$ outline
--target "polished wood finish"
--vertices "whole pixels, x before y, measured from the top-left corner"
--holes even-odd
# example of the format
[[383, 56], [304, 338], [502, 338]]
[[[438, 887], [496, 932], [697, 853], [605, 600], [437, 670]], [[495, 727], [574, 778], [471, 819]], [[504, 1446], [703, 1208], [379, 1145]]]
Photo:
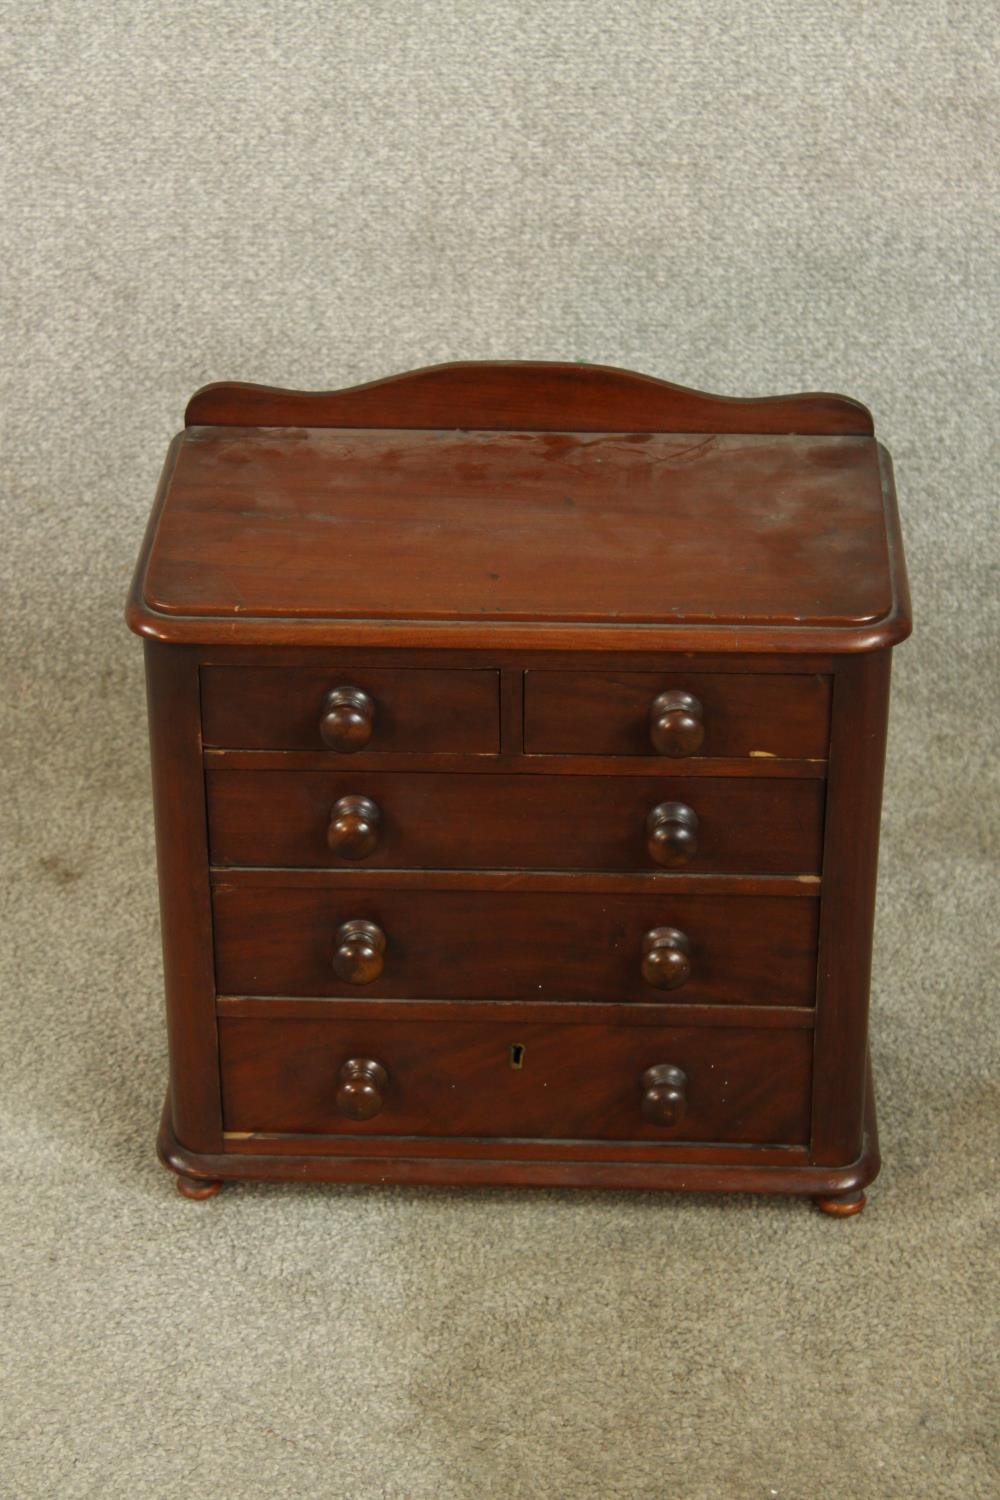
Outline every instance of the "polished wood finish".
[[[372, 752], [436, 752], [496, 754], [499, 748], [499, 693], [497, 671], [368, 668], [355, 673], [356, 682], [338, 688], [353, 695], [345, 706], [340, 746], [325, 742], [324, 731], [331, 735], [329, 693], [337, 690], [338, 667], [332, 665], [288, 671], [275, 667], [251, 668], [205, 667], [201, 674], [204, 744], [249, 749], [330, 750], [331, 761], [343, 753], [348, 739], [347, 718], [356, 717], [352, 759], [362, 749]], [[361, 707], [359, 695], [370, 702], [370, 710]]]
[[696, 391], [627, 370], [581, 362], [499, 362], [459, 362], [428, 367], [338, 391], [300, 392], [240, 382], [219, 382], [204, 387], [191, 398], [185, 414], [185, 425], [339, 428], [366, 427], [556, 430], [637, 432], [871, 434], [873, 430], [871, 414], [863, 405], [844, 396], [814, 393], [762, 398], [733, 398]]
[[529, 1139], [504, 1138], [500, 1143], [481, 1137], [322, 1135], [291, 1132], [229, 1131], [224, 1136], [226, 1153], [253, 1156], [263, 1151], [278, 1156], [308, 1158], [334, 1157], [379, 1160], [389, 1166], [402, 1153], [413, 1162], [426, 1161], [433, 1172], [444, 1146], [451, 1160], [485, 1160], [488, 1167], [502, 1162], [583, 1164], [589, 1162], [612, 1167], [625, 1165], [651, 1167], [685, 1164], [699, 1170], [729, 1166], [740, 1168], [744, 1178], [751, 1167], [809, 1170], [809, 1154], [807, 1146], [687, 1141], [662, 1130], [651, 1134], [649, 1141], [620, 1141]]
[[227, 1178], [657, 1187], [804, 1193], [830, 1214], [858, 1213], [879, 1160], [866, 1058], [868, 979], [890, 647], [909, 633], [909, 608], [890, 463], [862, 407], [834, 396], [733, 403], [600, 367], [513, 365], [444, 366], [350, 391], [314, 395], [225, 386], [198, 393], [168, 457], [126, 613], [147, 646], [172, 1082], [159, 1149], [184, 1191], [207, 1197]]
[[682, 869], [693, 873], [820, 874], [824, 791], [822, 781], [713, 777], [586, 777], [525, 774], [438, 774], [340, 770], [324, 774], [307, 771], [217, 770], [210, 764], [206, 777], [212, 860], [217, 865], [393, 868], [652, 871]]
[[650, 1123], [667, 1128], [673, 1128], [681, 1123], [686, 1112], [688, 1079], [686, 1073], [682, 1069], [671, 1064], [656, 1064], [645, 1070], [641, 1078], [642, 1098], [641, 1106], [643, 1118]]
[[667, 926], [651, 929], [642, 937], [640, 971], [643, 982], [653, 988], [663, 990], [674, 990], [687, 983], [692, 973], [691, 943], [686, 934], [677, 928]]
[[[365, 887], [303, 886], [218, 880], [213, 889], [217, 982], [222, 993], [348, 996], [363, 981], [372, 996], [387, 998], [512, 998], [518, 996], [566, 1001], [667, 1000], [652, 984], [644, 962], [649, 929], [680, 927], [690, 946], [684, 998], [688, 1003], [812, 1006], [815, 988], [818, 901], [774, 897], [674, 895], [667, 891], [594, 895], [570, 889], [562, 892], [393, 889], [391, 884]], [[385, 950], [372, 959], [374, 978], [348, 979], [349, 964], [336, 972], [329, 957], [340, 925], [360, 918], [385, 936]]]
[[852, 1217], [862, 1212], [866, 1206], [867, 1198], [865, 1193], [859, 1189], [847, 1193], [823, 1196], [817, 1196], [814, 1201], [819, 1209], [826, 1214], [840, 1218]]
[[221, 1108], [218, 1089], [218, 1045], [214, 1013], [215, 979], [212, 946], [212, 919], [209, 889], [207, 833], [202, 772], [197, 659], [188, 649], [146, 643], [145, 658], [154, 808], [173, 1126], [178, 1139], [192, 1151], [213, 1152], [221, 1146]]
[[[539, 1024], [530, 1018], [505, 1024], [466, 1020], [460, 1005], [446, 1022], [376, 1021], [219, 1019], [222, 1081], [226, 1129], [327, 1134], [371, 1130], [380, 1134], [497, 1138], [516, 1137], [637, 1141], [658, 1139], [669, 1126], [665, 1109], [650, 1113], [643, 1099], [650, 1086], [644, 1075], [666, 1055], [687, 1077], [685, 1110], [675, 1105], [674, 1130], [692, 1141], [803, 1143], [809, 1138], [811, 1035], [803, 1030], [632, 1028], [583, 1023]], [[370, 1120], [344, 1114], [338, 1089], [344, 1063], [355, 1058], [377, 1058], [387, 1078], [379, 1114]], [[511, 1066], [511, 1048], [523, 1048], [523, 1067]]]
[[661, 649], [704, 652], [863, 651], [898, 642], [910, 628], [890, 467], [871, 434], [870, 414], [841, 396], [733, 402], [598, 366], [511, 364], [439, 367], [355, 390], [316, 396], [227, 385], [198, 394], [189, 409], [190, 424], [170, 453], [161, 499], [129, 604], [129, 623], [142, 634], [176, 643], [515, 649]]
[[704, 740], [703, 704], [691, 694], [675, 689], [657, 695], [650, 706], [649, 733], [653, 748], [658, 754], [674, 758], [687, 757], [698, 752]]
[[364, 1121], [375, 1117], [384, 1108], [384, 1096], [389, 1080], [387, 1069], [378, 1060], [363, 1058], [344, 1061], [339, 1071], [335, 1101], [336, 1107], [346, 1118], [356, 1121]]
[[488, 1185], [602, 1188], [646, 1190], [796, 1194], [826, 1196], [852, 1192], [869, 1184], [879, 1174], [880, 1158], [875, 1117], [869, 1113], [862, 1153], [855, 1161], [834, 1168], [811, 1165], [804, 1147], [674, 1142], [659, 1133], [653, 1143], [459, 1138], [427, 1138], [359, 1135], [327, 1136], [257, 1132], [228, 1132], [223, 1152], [196, 1155], [180, 1145], [173, 1132], [168, 1099], [163, 1112], [157, 1144], [159, 1158], [172, 1172], [213, 1172], [220, 1180], [239, 1179], [457, 1186]]
[[[497, 670], [522, 677], [526, 667], [543, 667], [548, 670], [578, 670], [583, 663], [590, 669], [687, 671], [691, 668], [690, 653], [668, 647], [662, 650], [614, 648], [582, 652], [584, 648], [547, 650], [526, 660], [523, 648], [500, 647], [468, 649], [414, 646], [402, 656], [361, 641], [349, 649], [321, 648], [307, 642], [270, 647], [235, 646], [231, 643], [206, 643], [198, 653], [204, 666], [277, 667], [288, 669], [321, 665], [343, 678], [355, 667], [383, 668], [390, 661], [402, 662], [409, 670]], [[711, 652], [699, 656], [698, 670], [711, 673], [797, 676], [832, 673], [844, 652], [803, 652], [759, 654], [740, 651], [722, 654]], [[519, 750], [522, 738], [519, 731], [512, 736]], [[515, 725], [521, 719], [515, 701]]]
[[376, 707], [370, 695], [361, 689], [349, 686], [331, 689], [324, 697], [319, 724], [319, 735], [326, 747], [341, 753], [354, 753], [366, 747], [370, 742], [374, 726]]
[[212, 885], [228, 889], [287, 887], [294, 890], [359, 891], [439, 891], [515, 893], [557, 893], [668, 896], [762, 896], [815, 902], [821, 893], [821, 878], [817, 875], [780, 876], [770, 875], [727, 875], [672, 873], [615, 873], [508, 870], [370, 870], [355, 864], [348, 868], [325, 869], [303, 868], [221, 868], [212, 870]]
[[[532, 754], [650, 755], [652, 727], [661, 721], [656, 706], [669, 701], [675, 705], [662, 720], [699, 725], [701, 735], [686, 732], [672, 743], [688, 747], [670, 752], [692, 758], [727, 757], [825, 759], [828, 751], [830, 686], [827, 676], [763, 676], [721, 673], [702, 675], [695, 668], [680, 672], [561, 672], [530, 670], [525, 683], [525, 749]], [[675, 706], [686, 699], [698, 702], [698, 717]], [[664, 675], [678, 684], [665, 688]]]
[[868, 1046], [868, 1001], [874, 921], [882, 787], [888, 717], [891, 658], [885, 651], [845, 662], [836, 677], [834, 730], [829, 771], [827, 828], [823, 860], [824, 882], [817, 978], [816, 1084], [814, 1094], [813, 1148], [815, 1161], [828, 1165], [849, 1158], [859, 1150], [864, 1124], [864, 1062]]
[[214, 1180], [191, 1176], [184, 1173], [178, 1173], [176, 1179], [177, 1190], [184, 1197], [190, 1200], [199, 1201], [206, 1200], [218, 1194], [223, 1184], [221, 1179]]
[[[339, 796], [332, 808], [326, 834], [326, 843], [331, 854], [340, 859], [355, 862], [369, 858], [378, 847], [382, 823], [381, 809], [368, 797], [350, 794]], [[271, 859], [264, 859], [264, 863], [272, 863]]]
[[[595, 1001], [574, 1007], [562, 1001], [540, 1001], [530, 998], [531, 1016], [539, 1021], [561, 1025], [573, 1018], [619, 1026], [662, 1026], [665, 1020], [677, 1026], [736, 1027], [758, 1029], [814, 1029], [814, 1010], [783, 1006], [748, 1006], [727, 1004], [690, 1003], [682, 996], [672, 1001], [667, 1014], [658, 995], [651, 994], [637, 1001]], [[256, 996], [219, 994], [215, 1003], [219, 1015], [259, 1020], [315, 1019], [400, 1020], [452, 1020], [457, 1014], [454, 1000], [387, 999], [354, 993], [340, 997], [272, 995]], [[511, 1000], [462, 1000], [462, 1012], [466, 1019], [509, 1022], [523, 1019], [529, 1000], [519, 998]]]
[[613, 619], [626, 623], [855, 628], [884, 618], [892, 607], [880, 469], [874, 439], [861, 437], [685, 435], [673, 433], [515, 433], [198, 427], [185, 433], [146, 573], [145, 602], [162, 617], [258, 619], [583, 622]]
[[386, 935], [377, 924], [361, 919], [352, 919], [341, 923], [334, 936], [332, 967], [338, 981], [355, 986], [372, 984], [381, 974], [385, 963]]
[[[595, 776], [706, 777], [825, 781], [826, 762], [818, 759], [719, 758], [686, 760], [682, 766], [669, 766], [656, 756], [559, 755], [539, 754], [521, 757], [513, 750], [488, 759], [498, 764], [484, 764], [487, 758], [473, 754], [429, 753], [357, 753], [350, 762], [353, 771], [441, 771], [529, 773], [551, 777]], [[206, 769], [328, 771], [334, 762], [326, 752], [285, 750], [273, 751], [206, 747], [204, 757]]]
[[[690, 865], [699, 852], [700, 818], [693, 808], [680, 801], [665, 801], [652, 808], [646, 818], [646, 849], [650, 859], [656, 864], [669, 869]], [[756, 848], [750, 858], [759, 857]]]

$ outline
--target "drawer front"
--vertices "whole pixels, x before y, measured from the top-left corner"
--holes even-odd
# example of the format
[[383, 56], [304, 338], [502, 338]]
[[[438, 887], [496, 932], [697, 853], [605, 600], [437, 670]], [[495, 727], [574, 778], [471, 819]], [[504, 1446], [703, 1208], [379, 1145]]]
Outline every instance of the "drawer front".
[[[236, 995], [296, 995], [404, 998], [461, 998], [754, 1004], [810, 1006], [814, 1000], [818, 901], [808, 897], [707, 896], [333, 889], [297, 885], [228, 883], [223, 878], [214, 888], [217, 982], [220, 992]], [[650, 939], [649, 934], [666, 932], [679, 937]], [[374, 931], [347, 925], [366, 922]]]
[[221, 1019], [220, 1038], [224, 1118], [226, 1130], [372, 1135], [398, 1135], [799, 1144], [808, 1140], [812, 1035], [809, 1030], [482, 1022], [459, 1015], [452, 1021]]
[[[570, 672], [534, 670], [525, 673], [525, 748], [527, 753], [647, 756], [663, 754], [670, 758], [767, 758], [824, 759], [828, 753], [830, 680], [821, 675], [761, 674], [707, 674], [676, 672]], [[681, 694], [694, 698], [694, 707], [684, 704]]]
[[824, 784], [818, 779], [687, 777], [616, 777], [368, 772], [339, 771], [330, 773], [212, 770], [207, 775], [211, 857], [216, 865], [468, 869], [508, 868], [654, 872], [664, 867], [716, 873], [812, 874], [820, 869]]
[[[388, 752], [497, 754], [499, 747], [499, 673], [495, 670], [368, 669], [349, 666], [326, 669], [203, 667], [201, 673], [202, 723], [205, 746], [250, 749], [329, 750], [332, 760], [348, 758], [353, 749], [371, 753]], [[355, 725], [331, 725], [329, 695], [345, 689], [339, 713]], [[367, 697], [367, 703], [349, 695], [350, 691]]]

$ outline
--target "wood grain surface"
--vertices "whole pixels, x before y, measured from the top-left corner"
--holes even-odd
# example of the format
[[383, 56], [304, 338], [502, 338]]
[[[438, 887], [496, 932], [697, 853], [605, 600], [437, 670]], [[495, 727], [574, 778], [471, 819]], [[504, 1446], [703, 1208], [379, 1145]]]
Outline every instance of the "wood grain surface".
[[499, 674], [494, 670], [412, 669], [399, 662], [395, 666], [350, 668], [204, 667], [201, 676], [203, 731], [205, 745], [254, 749], [312, 749], [327, 752], [331, 765], [349, 758], [323, 742], [322, 726], [329, 692], [343, 685], [365, 691], [375, 707], [371, 738], [364, 746], [365, 754], [433, 752], [496, 754], [499, 748]]
[[163, 615], [219, 617], [539, 621], [845, 627], [880, 620], [892, 606], [878, 453], [873, 438], [593, 433], [408, 432], [305, 428], [189, 428], [179, 448], [144, 582], [146, 604]]
[[[667, 802], [687, 807], [697, 818], [696, 848], [674, 865], [691, 873], [819, 874], [825, 785], [821, 781], [742, 777], [619, 777], [447, 774], [337, 770], [332, 772], [219, 770], [209, 767], [206, 776], [211, 855], [215, 865], [456, 869], [527, 869], [653, 872], [663, 867], [650, 854], [649, 814]], [[362, 796], [378, 810], [377, 829], [362, 843], [349, 841], [350, 813], [340, 816], [340, 842], [331, 847], [331, 820], [344, 799]], [[347, 843], [350, 858], [338, 852]]]
[[[275, 883], [226, 883], [222, 878], [213, 891], [218, 989], [241, 994], [358, 995], [358, 987], [339, 980], [333, 969], [333, 938], [344, 921], [363, 920], [377, 925], [387, 938], [380, 976], [364, 987], [364, 995], [409, 998], [507, 998], [569, 1000], [649, 1000], [810, 1006], [814, 1001], [818, 901], [775, 897], [609, 893], [605, 894], [517, 892], [286, 886]], [[662, 925], [680, 928], [690, 940], [692, 973], [686, 985], [666, 995], [644, 983], [641, 972], [644, 934]]]
[[814, 393], [758, 398], [734, 398], [701, 392], [628, 370], [583, 362], [465, 361], [426, 367], [337, 391], [300, 392], [242, 382], [218, 382], [202, 388], [189, 400], [185, 425], [209, 424], [427, 428], [446, 426], [499, 430], [520, 427], [536, 430], [590, 430], [763, 433], [871, 434], [872, 414], [858, 402], [838, 394]]
[[[528, 753], [545, 753], [648, 756], [656, 751], [650, 733], [650, 712], [657, 698], [670, 688], [692, 695], [699, 702], [705, 737], [695, 751], [675, 759], [676, 763], [723, 757], [822, 759], [826, 757], [829, 733], [830, 678], [819, 674], [808, 676], [700, 673], [696, 663], [686, 670], [638, 672], [529, 670], [525, 676], [525, 748]], [[660, 756], [661, 762], [668, 765], [674, 757]]]
[[[219, 1024], [226, 1129], [448, 1136], [731, 1141], [797, 1144], [808, 1139], [811, 1060], [809, 1032], [799, 1030], [641, 1029], [595, 1025], [486, 1024], [463, 1020], [460, 1007], [450, 1022], [304, 1021], [275, 1022], [225, 1018]], [[341, 1113], [335, 1100], [343, 1064], [353, 1058], [378, 1062], [386, 1074], [381, 1111], [362, 1121]], [[655, 1064], [671, 1064], [687, 1074], [687, 1109], [676, 1127], [657, 1125], [643, 1115], [643, 1072]]]

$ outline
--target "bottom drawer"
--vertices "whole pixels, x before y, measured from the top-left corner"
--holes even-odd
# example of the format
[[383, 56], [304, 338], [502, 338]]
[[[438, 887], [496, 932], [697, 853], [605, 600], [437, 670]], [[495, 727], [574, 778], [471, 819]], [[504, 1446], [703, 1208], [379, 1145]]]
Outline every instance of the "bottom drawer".
[[687, 1140], [705, 1142], [805, 1144], [809, 1134], [812, 1034], [808, 1029], [636, 1026], [585, 1023], [489, 1022], [471, 1019], [464, 1004], [453, 1021], [362, 1019], [219, 1019], [225, 1129], [234, 1132], [497, 1137], [590, 1140]]

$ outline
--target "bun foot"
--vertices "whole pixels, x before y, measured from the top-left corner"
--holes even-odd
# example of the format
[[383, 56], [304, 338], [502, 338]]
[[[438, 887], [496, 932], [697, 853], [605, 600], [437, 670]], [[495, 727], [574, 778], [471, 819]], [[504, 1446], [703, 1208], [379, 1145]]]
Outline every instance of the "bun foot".
[[204, 1200], [216, 1195], [223, 1185], [221, 1180], [199, 1178], [177, 1173], [177, 1190], [184, 1197], [194, 1200]]
[[863, 1191], [859, 1190], [842, 1194], [815, 1198], [815, 1205], [824, 1213], [838, 1217], [848, 1217], [861, 1213], [865, 1207], [867, 1199]]

